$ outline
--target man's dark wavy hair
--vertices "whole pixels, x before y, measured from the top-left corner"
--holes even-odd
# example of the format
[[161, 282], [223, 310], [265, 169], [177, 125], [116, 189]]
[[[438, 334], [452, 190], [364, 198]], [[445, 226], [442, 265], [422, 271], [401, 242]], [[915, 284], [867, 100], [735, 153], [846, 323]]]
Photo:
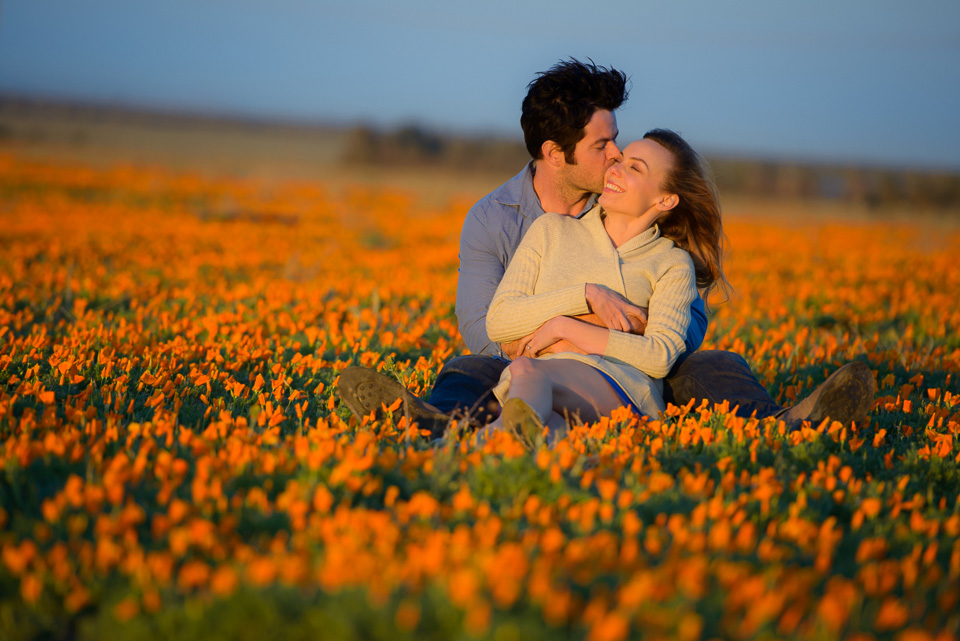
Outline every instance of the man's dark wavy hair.
[[628, 95], [626, 74], [616, 69], [598, 66], [591, 61], [587, 64], [572, 58], [567, 61], [561, 61], [545, 72], [540, 72], [528, 86], [528, 92], [522, 104], [521, 126], [524, 133], [526, 149], [534, 159], [542, 158], [542, 144], [549, 139], [558, 144], [562, 150], [568, 163], [575, 163], [574, 152], [576, 144], [584, 137], [584, 129], [596, 110], [616, 111], [626, 100]]

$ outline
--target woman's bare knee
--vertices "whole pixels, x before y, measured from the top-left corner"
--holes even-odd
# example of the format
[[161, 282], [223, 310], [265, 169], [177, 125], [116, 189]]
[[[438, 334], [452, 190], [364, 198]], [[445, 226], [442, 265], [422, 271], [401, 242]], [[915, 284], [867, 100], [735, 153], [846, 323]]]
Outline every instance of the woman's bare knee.
[[556, 359], [558, 360], [545, 361], [554, 365], [550, 369], [554, 407], [556, 411], [563, 413], [578, 414], [581, 420], [594, 421], [623, 404], [607, 380], [593, 367], [577, 361]]
[[[520, 356], [508, 366], [512, 376], [511, 395], [528, 396], [532, 400], [535, 396], [544, 403], [537, 403], [538, 413], [551, 407], [554, 411], [573, 416], [579, 416], [581, 420], [594, 421], [622, 404], [616, 393], [607, 381], [596, 369], [582, 362], [564, 359], [546, 359], [538, 360]], [[539, 399], [540, 393], [547, 393], [547, 398]], [[543, 412], [543, 416], [548, 416], [549, 412]], [[534, 388], [538, 394], [532, 394]]]
[[508, 367], [511, 373], [511, 377], [524, 376], [537, 372], [537, 364], [535, 360], [531, 358], [521, 356], [513, 360]]

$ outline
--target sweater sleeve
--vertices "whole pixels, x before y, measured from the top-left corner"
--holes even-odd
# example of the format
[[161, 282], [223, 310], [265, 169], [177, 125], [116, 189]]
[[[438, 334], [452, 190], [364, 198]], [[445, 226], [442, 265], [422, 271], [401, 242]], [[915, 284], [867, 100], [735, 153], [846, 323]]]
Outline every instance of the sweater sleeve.
[[589, 311], [585, 295], [585, 282], [570, 285], [546, 292], [534, 294], [535, 289], [542, 265], [545, 245], [545, 224], [541, 224], [541, 217], [528, 231], [508, 266], [491, 304], [486, 317], [486, 330], [490, 339], [497, 342], [505, 342], [515, 340], [532, 333], [548, 320], [557, 316], [570, 316], [584, 314]]
[[648, 322], [644, 335], [635, 335], [611, 330], [604, 357], [631, 365], [653, 378], [662, 378], [666, 376], [677, 359], [686, 349], [685, 340], [691, 321], [691, 305], [698, 296], [693, 265], [688, 255], [684, 252], [675, 263], [668, 268], [657, 281], [649, 301]]

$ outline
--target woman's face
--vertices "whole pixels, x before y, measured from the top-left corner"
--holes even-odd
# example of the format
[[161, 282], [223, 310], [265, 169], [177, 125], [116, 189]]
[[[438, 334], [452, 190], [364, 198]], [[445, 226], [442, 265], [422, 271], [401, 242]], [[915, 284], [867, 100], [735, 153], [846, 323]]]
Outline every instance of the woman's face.
[[673, 163], [673, 157], [670, 151], [652, 140], [642, 139], [626, 146], [623, 150], [621, 158], [606, 171], [605, 184], [598, 201], [607, 212], [615, 212], [638, 216], [657, 206], [667, 194], [661, 188]]

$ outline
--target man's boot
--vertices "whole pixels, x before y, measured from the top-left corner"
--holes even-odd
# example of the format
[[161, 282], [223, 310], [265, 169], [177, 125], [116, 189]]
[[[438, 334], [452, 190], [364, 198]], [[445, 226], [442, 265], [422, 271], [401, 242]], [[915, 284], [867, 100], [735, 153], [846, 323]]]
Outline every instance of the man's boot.
[[871, 409], [877, 389], [873, 373], [865, 363], [857, 361], [844, 365], [837, 370], [823, 383], [797, 404], [780, 412], [777, 417], [785, 422], [790, 429], [797, 429], [806, 421], [816, 427], [826, 418], [846, 424], [853, 422], [861, 423]]
[[389, 406], [398, 399], [402, 399], [402, 410], [409, 423], [416, 422], [421, 429], [430, 430], [432, 440], [442, 437], [450, 421], [450, 417], [438, 411], [410, 392], [401, 384], [389, 377], [367, 368], [352, 366], [342, 371], [337, 384], [337, 390], [341, 399], [358, 419], [373, 412], [378, 417], [382, 417], [382, 406]]

